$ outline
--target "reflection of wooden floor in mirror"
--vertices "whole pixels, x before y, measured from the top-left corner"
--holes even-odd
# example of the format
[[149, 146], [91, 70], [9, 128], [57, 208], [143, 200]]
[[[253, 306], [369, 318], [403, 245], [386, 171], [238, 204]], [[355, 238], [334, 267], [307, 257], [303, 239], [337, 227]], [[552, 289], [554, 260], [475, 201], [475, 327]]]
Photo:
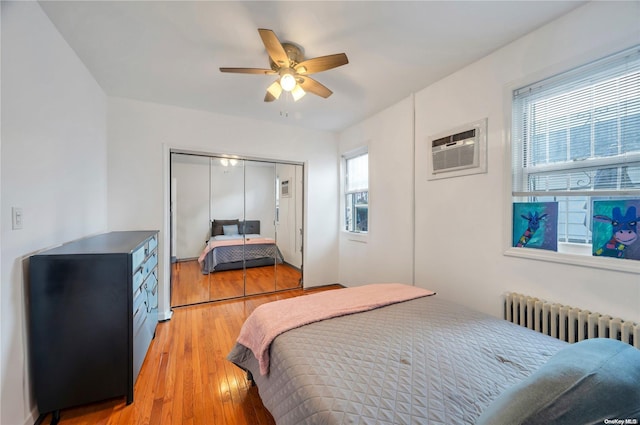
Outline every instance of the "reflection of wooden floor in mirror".
[[[245, 271], [241, 270], [234, 270], [215, 272], [208, 275], [202, 275], [198, 261], [193, 260], [174, 263], [172, 264], [171, 297], [171, 306], [178, 306], [239, 297], [245, 295], [244, 275]], [[287, 264], [279, 264], [275, 266], [258, 267], [246, 269], [246, 295], [265, 293], [289, 289], [300, 288], [301, 272]]]

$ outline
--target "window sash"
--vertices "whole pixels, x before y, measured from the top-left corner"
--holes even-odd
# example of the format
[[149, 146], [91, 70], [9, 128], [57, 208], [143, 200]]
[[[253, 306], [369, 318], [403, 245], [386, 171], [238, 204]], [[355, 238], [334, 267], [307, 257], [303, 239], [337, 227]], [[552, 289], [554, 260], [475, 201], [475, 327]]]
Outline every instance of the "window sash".
[[345, 193], [354, 193], [368, 190], [368, 153], [364, 153], [353, 157], [345, 158], [346, 167], [345, 180]]
[[[564, 191], [570, 196], [572, 192], [595, 192], [599, 195], [610, 194], [620, 194], [620, 190], [640, 193], [640, 46], [630, 49], [565, 73], [514, 91], [513, 101], [512, 158], [513, 195], [518, 196], [528, 193], [552, 192], [557, 193]], [[595, 184], [603, 179], [594, 179], [595, 175], [612, 175], [615, 171], [619, 175], [626, 174], [630, 179], [618, 179], [617, 184], [610, 178], [604, 186]], [[581, 173], [590, 177], [591, 183], [576, 186], [572, 177]]]
[[353, 192], [345, 195], [345, 230], [350, 232], [363, 233], [368, 232], [368, 191], [362, 191], [358, 192]]

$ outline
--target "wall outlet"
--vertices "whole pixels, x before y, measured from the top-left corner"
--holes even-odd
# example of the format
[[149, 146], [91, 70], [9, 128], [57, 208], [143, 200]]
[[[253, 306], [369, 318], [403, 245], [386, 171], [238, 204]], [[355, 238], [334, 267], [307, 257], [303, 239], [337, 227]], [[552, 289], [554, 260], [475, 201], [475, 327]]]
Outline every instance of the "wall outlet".
[[23, 227], [23, 212], [22, 208], [18, 207], [12, 207], [12, 229], [15, 230], [22, 229]]

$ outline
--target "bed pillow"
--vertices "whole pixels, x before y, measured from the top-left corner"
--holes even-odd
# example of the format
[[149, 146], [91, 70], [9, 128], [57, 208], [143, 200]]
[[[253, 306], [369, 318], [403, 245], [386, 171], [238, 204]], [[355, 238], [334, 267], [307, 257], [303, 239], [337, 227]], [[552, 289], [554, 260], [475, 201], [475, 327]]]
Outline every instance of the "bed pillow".
[[223, 234], [226, 235], [237, 235], [239, 234], [238, 229], [238, 225], [236, 224], [232, 225], [223, 225]]
[[248, 221], [241, 222], [241, 224], [240, 229], [242, 234], [259, 234], [260, 232], [260, 221], [258, 220], [246, 220]]
[[527, 378], [504, 392], [482, 413], [475, 425], [479, 425], [592, 424], [603, 424], [608, 419], [635, 419], [640, 421], [640, 351], [629, 344], [610, 339], [595, 338], [573, 344], [555, 354], [539, 369]]
[[228, 225], [236, 225], [240, 224], [238, 219], [226, 220], [218, 220], [214, 219], [212, 223], [212, 236], [216, 236], [225, 234], [224, 233], [223, 226]]

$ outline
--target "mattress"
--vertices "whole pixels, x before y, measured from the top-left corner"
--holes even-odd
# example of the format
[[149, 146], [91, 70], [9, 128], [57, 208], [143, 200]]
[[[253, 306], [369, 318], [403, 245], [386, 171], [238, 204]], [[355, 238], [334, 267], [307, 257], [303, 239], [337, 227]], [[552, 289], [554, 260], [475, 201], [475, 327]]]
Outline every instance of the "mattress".
[[373, 310], [320, 321], [287, 331], [274, 339], [270, 351], [270, 367], [268, 375], [260, 375], [258, 364], [252, 352], [238, 343], [227, 358], [252, 374], [264, 404], [279, 425], [320, 424], [473, 424], [483, 410], [508, 387], [522, 380], [542, 365], [566, 343], [497, 318], [451, 303], [437, 296], [431, 296], [391, 305]]

